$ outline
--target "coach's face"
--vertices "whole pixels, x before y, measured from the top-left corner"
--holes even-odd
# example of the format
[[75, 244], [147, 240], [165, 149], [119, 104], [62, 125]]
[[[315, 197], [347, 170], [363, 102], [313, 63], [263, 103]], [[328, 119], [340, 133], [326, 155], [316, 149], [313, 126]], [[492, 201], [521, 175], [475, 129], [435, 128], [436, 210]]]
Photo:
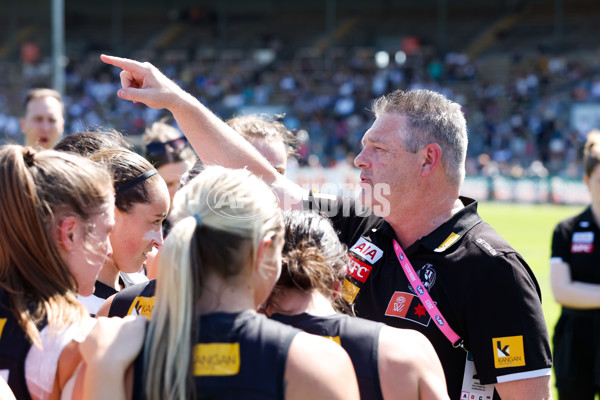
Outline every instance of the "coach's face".
[[362, 139], [363, 149], [355, 159], [354, 164], [362, 170], [361, 175], [362, 199], [365, 204], [371, 207], [376, 214], [386, 218], [386, 206], [389, 213], [396, 214], [403, 209], [407, 202], [414, 202], [418, 197], [412, 195], [418, 190], [419, 182], [418, 178], [420, 174], [419, 151], [412, 153], [405, 148], [403, 138], [406, 133], [406, 117], [400, 114], [390, 113], [378, 117]]

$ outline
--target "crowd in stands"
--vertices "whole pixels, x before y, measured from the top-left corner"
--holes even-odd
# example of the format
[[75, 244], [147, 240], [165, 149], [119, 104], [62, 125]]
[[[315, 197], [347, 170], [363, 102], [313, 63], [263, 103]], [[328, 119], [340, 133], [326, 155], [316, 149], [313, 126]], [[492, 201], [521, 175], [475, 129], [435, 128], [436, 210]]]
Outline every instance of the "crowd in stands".
[[[295, 57], [277, 58], [278, 46], [271, 47], [275, 59], [255, 57], [257, 53], [250, 50], [223, 51], [219, 54], [201, 51], [149, 51], [145, 56], [222, 118], [229, 118], [244, 111], [285, 112], [285, 125], [296, 132], [299, 144], [298, 152], [301, 165], [333, 166], [337, 163], [351, 161], [360, 148], [360, 139], [371, 123], [370, 107], [372, 99], [397, 88], [424, 88], [438, 91], [463, 105], [468, 122], [470, 144], [467, 174], [544, 177], [557, 175], [568, 178], [581, 177], [580, 150], [588, 129], [573, 129], [570, 109], [573, 103], [600, 101], [600, 59], [595, 53], [554, 55], [542, 52], [526, 55], [506, 55], [506, 67], [501, 74], [490, 72], [498, 57], [470, 60], [465, 54], [449, 53], [441, 58], [423, 48], [407, 56], [403, 63], [396, 62], [392, 53], [387, 67], [376, 66], [373, 50], [363, 48], [347, 50], [330, 60], [327, 55], [304, 57], [298, 52]], [[114, 94], [118, 84], [117, 71], [101, 63], [96, 52], [71, 61], [67, 65], [65, 102], [66, 110], [66, 133], [81, 131], [90, 125], [117, 129], [133, 139], [140, 137], [146, 128], [166, 114], [162, 111], [119, 100]], [[21, 104], [11, 105], [5, 96], [0, 111], [0, 141], [17, 140], [19, 132], [17, 117]], [[21, 71], [26, 87], [44, 86], [51, 83], [47, 61], [34, 65], [23, 64]]]

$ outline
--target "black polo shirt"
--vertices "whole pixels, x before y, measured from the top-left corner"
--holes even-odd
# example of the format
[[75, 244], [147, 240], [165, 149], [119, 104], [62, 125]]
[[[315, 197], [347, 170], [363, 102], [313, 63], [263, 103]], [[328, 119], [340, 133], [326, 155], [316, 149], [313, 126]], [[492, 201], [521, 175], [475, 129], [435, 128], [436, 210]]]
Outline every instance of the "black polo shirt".
[[554, 231], [552, 243], [552, 259], [564, 262], [569, 264], [572, 280], [582, 282], [593, 283], [597, 284], [600, 283], [600, 268], [598, 268], [598, 262], [600, 258], [600, 230], [595, 221], [590, 207], [588, 207], [580, 214], [562, 221], [558, 224]]
[[[554, 346], [556, 386], [559, 390], [572, 391], [600, 385], [600, 308], [576, 309], [563, 306], [560, 317], [556, 325], [553, 339]], [[595, 221], [591, 207], [587, 207], [582, 213], [564, 220], [559, 223], [554, 230], [552, 244], [551, 262], [563, 262], [568, 263], [572, 281], [600, 284], [600, 229]]]
[[[528, 265], [514, 249], [477, 214], [477, 201], [460, 197], [465, 207], [430, 234], [422, 238], [404, 250], [418, 275], [442, 314], [454, 331], [464, 339], [465, 347], [472, 352], [478, 376], [482, 384], [487, 384], [548, 375], [551, 367], [551, 355], [546, 325], [541, 305], [541, 293], [536, 279]], [[334, 201], [320, 199], [318, 195], [311, 195], [304, 207], [326, 210], [339, 234], [340, 240], [349, 247], [350, 264], [343, 291], [345, 299], [354, 303], [357, 316], [385, 323], [391, 326], [418, 330], [428, 337], [440, 358], [447, 381], [449, 395], [453, 399], [460, 398], [465, 362], [465, 351], [454, 348], [433, 322], [412, 288], [400, 265], [393, 248], [394, 231], [382, 218], [366, 213], [360, 216], [355, 215], [353, 201], [339, 198]]]

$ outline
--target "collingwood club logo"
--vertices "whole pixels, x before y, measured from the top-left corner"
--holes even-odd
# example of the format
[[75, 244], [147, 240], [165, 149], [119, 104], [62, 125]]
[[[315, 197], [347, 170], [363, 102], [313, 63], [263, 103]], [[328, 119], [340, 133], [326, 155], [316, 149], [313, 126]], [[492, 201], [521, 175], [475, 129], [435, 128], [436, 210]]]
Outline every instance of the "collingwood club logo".
[[[434, 269], [432, 264], [426, 263], [417, 273], [425, 289], [429, 292], [433, 286], [436, 280], [436, 272]], [[416, 294], [412, 286], [413, 285], [409, 285], [409, 290], [414, 294]], [[421, 295], [424, 293], [421, 293], [424, 288], [420, 287], [416, 290], [419, 290], [419, 294]]]

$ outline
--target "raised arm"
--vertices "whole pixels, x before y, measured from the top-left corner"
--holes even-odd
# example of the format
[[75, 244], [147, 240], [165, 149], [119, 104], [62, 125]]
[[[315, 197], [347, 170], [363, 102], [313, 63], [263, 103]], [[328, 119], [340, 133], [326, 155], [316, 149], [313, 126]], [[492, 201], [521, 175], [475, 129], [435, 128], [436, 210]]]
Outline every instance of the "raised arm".
[[[123, 69], [120, 75], [122, 88], [118, 92], [118, 96], [123, 99], [144, 104], [152, 108], [169, 110], [196, 152], [205, 164], [215, 164], [230, 168], [247, 168], [273, 187], [280, 198], [286, 197], [286, 202], [279, 202], [286, 208], [301, 208], [302, 189], [276, 171], [262, 155], [249, 143], [196, 99], [163, 74], [150, 63], [143, 63], [123, 58], [101, 55], [102, 61]], [[295, 203], [297, 204], [288, 206], [284, 203]]]

